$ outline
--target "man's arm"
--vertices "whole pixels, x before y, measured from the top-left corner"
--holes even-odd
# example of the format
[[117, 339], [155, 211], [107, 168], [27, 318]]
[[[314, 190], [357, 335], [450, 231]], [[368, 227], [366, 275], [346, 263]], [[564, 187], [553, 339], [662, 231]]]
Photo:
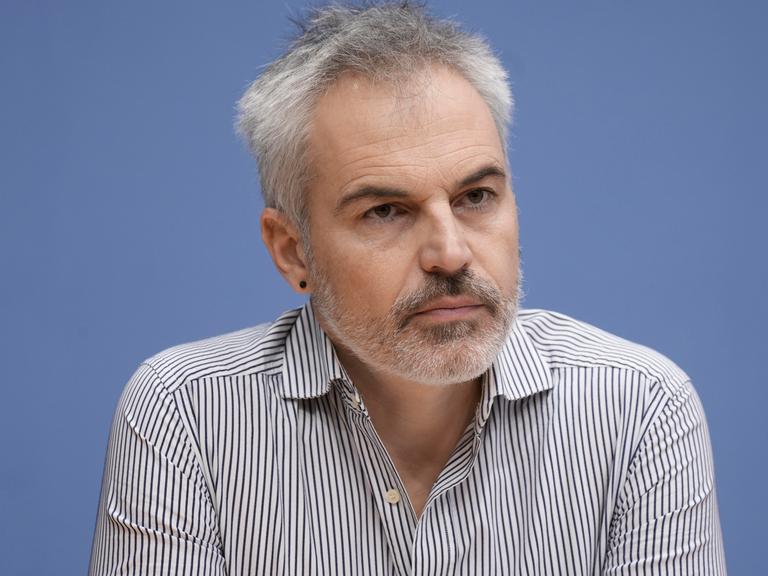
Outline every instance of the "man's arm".
[[628, 574], [725, 575], [726, 569], [716, 497], [711, 448], [705, 417], [699, 398], [689, 382], [670, 400], [648, 430], [630, 468], [611, 527], [611, 537], [603, 574]]
[[218, 576], [226, 573], [218, 529], [216, 513], [188, 435], [182, 423], [174, 402], [151, 367], [144, 364], [136, 372], [124, 391], [117, 408], [110, 437], [90, 565], [90, 576], [128, 574], [133, 575], [188, 574]]

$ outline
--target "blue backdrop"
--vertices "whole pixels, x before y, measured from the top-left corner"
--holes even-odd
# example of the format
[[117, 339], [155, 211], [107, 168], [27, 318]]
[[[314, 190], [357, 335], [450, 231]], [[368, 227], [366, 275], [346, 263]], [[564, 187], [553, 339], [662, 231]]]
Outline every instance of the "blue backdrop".
[[[110, 421], [122, 387], [141, 359], [168, 346], [269, 320], [285, 309], [300, 304], [273, 269], [258, 236], [260, 202], [255, 168], [232, 130], [234, 102], [264, 64], [277, 55], [291, 28], [286, 17], [301, 2], [148, 2], [3, 0], [0, 9], [0, 274], [0, 349], [3, 371], [0, 381], [0, 573], [6, 575], [81, 574], [86, 570]], [[732, 574], [764, 574], [763, 548], [766, 540], [766, 381], [759, 366], [766, 346], [766, 165], [768, 40], [766, 3], [734, 0], [535, 2], [447, 1], [433, 2], [436, 14], [457, 17], [489, 38], [510, 71], [518, 106], [509, 153], [520, 207], [527, 306], [556, 309], [658, 349], [675, 360], [692, 376], [707, 410], [714, 450], [727, 559]]]

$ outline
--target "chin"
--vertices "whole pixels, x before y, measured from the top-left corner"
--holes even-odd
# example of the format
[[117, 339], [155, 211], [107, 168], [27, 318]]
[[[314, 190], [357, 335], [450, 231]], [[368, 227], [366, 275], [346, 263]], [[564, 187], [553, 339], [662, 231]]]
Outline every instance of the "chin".
[[400, 350], [398, 361], [391, 364], [397, 367], [393, 372], [400, 377], [427, 385], [440, 386], [459, 384], [478, 378], [490, 368], [503, 345], [503, 339], [498, 342], [481, 342], [475, 341], [468, 343], [459, 339], [450, 343], [436, 346], [423, 343], [418, 350]]

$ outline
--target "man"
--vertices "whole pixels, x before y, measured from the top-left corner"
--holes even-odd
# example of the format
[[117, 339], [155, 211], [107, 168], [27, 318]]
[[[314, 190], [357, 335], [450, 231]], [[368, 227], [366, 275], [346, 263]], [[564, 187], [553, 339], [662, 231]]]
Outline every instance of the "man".
[[517, 217], [504, 144], [511, 103], [504, 70], [483, 41], [406, 4], [359, 8], [329, 7], [314, 12], [297, 41], [253, 83], [240, 102], [240, 127], [258, 161], [266, 207], [261, 218], [263, 239], [280, 273], [293, 288], [311, 296], [305, 308], [284, 314], [272, 324], [170, 349], [144, 362], [128, 385], [119, 404], [111, 437], [91, 566], [91, 574], [725, 574], [708, 435], [700, 403], [686, 375], [663, 356], [556, 313], [517, 310], [519, 277]]

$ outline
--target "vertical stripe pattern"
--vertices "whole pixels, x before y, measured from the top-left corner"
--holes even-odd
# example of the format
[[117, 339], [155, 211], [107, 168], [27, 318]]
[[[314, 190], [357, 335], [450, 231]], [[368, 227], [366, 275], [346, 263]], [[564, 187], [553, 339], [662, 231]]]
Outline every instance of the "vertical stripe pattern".
[[169, 349], [143, 362], [127, 385], [118, 405], [110, 437], [90, 567], [90, 575], [319, 575], [323, 574], [444, 575], [452, 574], [589, 575], [720, 575], [726, 572], [717, 508], [710, 443], [701, 404], [686, 375], [664, 356], [559, 314], [537, 310], [521, 311], [501, 353], [483, 378], [483, 391], [476, 415], [432, 489], [421, 517], [416, 518], [401, 480], [371, 422], [365, 406], [307, 304], [271, 324]]

